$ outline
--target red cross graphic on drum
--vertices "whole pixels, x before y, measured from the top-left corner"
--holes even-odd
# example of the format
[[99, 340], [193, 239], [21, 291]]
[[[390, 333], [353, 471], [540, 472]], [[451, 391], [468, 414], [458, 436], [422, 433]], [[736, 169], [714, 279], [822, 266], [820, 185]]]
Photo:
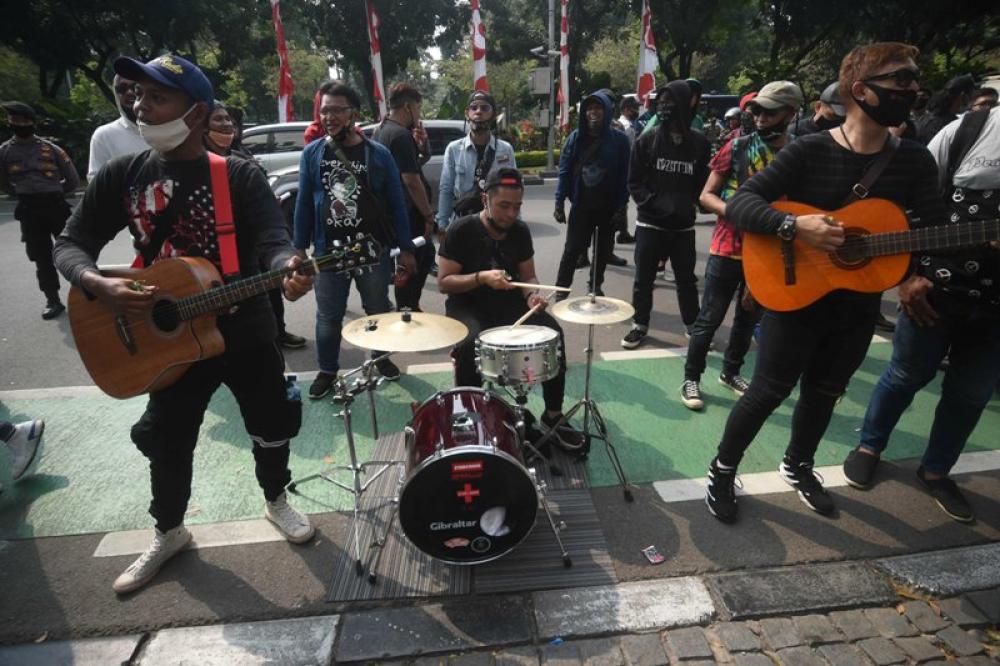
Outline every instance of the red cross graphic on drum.
[[472, 504], [474, 498], [480, 495], [480, 491], [472, 487], [470, 483], [465, 483], [464, 488], [456, 493], [457, 496], [463, 499], [466, 504]]

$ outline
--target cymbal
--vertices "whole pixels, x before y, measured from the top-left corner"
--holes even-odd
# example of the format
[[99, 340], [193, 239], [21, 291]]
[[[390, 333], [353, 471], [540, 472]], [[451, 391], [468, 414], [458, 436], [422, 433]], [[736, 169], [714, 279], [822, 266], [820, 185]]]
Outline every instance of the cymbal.
[[559, 319], [572, 323], [593, 324], [610, 324], [624, 321], [632, 317], [635, 309], [628, 303], [622, 300], [609, 297], [595, 296], [592, 301], [590, 295], [562, 300], [550, 308], [552, 314]]
[[468, 328], [460, 321], [437, 314], [418, 312], [390, 312], [381, 314], [364, 316], [343, 326], [342, 337], [350, 343], [362, 348], [392, 352], [414, 352], [434, 350], [455, 345], [468, 335]]

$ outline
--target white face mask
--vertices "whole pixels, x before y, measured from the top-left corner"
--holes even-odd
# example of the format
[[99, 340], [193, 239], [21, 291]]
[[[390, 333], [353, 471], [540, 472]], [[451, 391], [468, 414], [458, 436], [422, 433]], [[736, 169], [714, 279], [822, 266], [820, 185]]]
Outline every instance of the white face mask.
[[147, 144], [159, 152], [166, 153], [176, 148], [185, 141], [191, 132], [191, 130], [184, 121], [187, 115], [195, 108], [196, 103], [182, 116], [172, 121], [156, 125], [149, 124], [139, 120], [137, 123], [140, 134]]

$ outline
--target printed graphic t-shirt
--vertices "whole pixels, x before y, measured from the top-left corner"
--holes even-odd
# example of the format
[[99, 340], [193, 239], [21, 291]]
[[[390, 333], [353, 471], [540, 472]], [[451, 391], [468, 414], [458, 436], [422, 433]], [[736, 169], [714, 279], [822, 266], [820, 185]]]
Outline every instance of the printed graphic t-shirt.
[[350, 170], [337, 158], [332, 146], [327, 145], [320, 163], [321, 180], [325, 193], [324, 204], [327, 241], [345, 241], [359, 234], [372, 234], [377, 238], [383, 238], [379, 220], [381, 212], [377, 207], [372, 193], [365, 189], [369, 188], [368, 169], [365, 159], [365, 146], [363, 142], [351, 147], [343, 146], [344, 155], [351, 163]]

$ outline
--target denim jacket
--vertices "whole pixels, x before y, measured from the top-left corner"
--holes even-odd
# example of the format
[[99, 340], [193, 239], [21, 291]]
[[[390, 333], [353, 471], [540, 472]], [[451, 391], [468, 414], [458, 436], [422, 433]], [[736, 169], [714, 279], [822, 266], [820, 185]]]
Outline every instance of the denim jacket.
[[[299, 187], [294, 216], [293, 245], [297, 250], [305, 250], [312, 244], [317, 255], [327, 253], [325, 214], [324, 209], [325, 191], [321, 181], [320, 164], [327, 144], [325, 136], [312, 142], [302, 152], [299, 167]], [[398, 245], [403, 251], [414, 251], [414, 247], [411, 238], [409, 221], [399, 173], [391, 154], [384, 146], [362, 136], [365, 146], [365, 160], [368, 167], [368, 181], [376, 198], [390, 209]]]
[[[452, 218], [454, 202], [463, 196], [473, 191], [475, 184], [474, 180], [476, 167], [478, 162], [477, 151], [469, 136], [450, 142], [444, 154], [439, 190], [439, 198], [437, 210], [437, 224], [440, 229], [446, 229]], [[493, 136], [488, 145], [496, 151], [490, 170], [503, 167], [508, 168], [516, 168], [514, 150], [510, 144]]]

